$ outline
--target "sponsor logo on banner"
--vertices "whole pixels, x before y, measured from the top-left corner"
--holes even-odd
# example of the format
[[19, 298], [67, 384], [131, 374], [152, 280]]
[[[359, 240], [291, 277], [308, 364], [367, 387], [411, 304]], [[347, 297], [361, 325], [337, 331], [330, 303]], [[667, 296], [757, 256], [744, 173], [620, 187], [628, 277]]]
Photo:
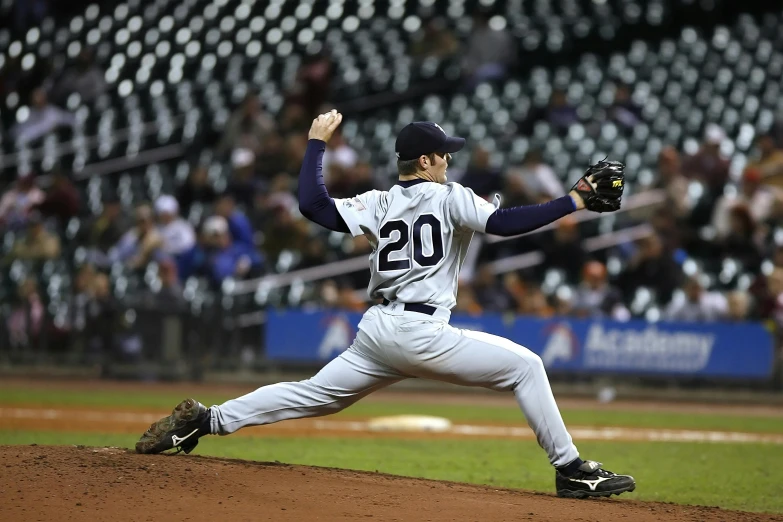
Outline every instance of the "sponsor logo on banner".
[[577, 356], [578, 348], [578, 341], [569, 325], [564, 323], [558, 323], [547, 328], [548, 335], [546, 344], [542, 352], [541, 357], [545, 367], [551, 367], [555, 363], [559, 361], [566, 362], [570, 361]]
[[613, 328], [594, 323], [589, 328], [584, 348], [584, 368], [680, 372], [685, 373], [698, 372], [704, 369], [709, 361], [715, 341], [715, 335], [708, 333], [697, 333], [685, 331], [660, 331], [654, 326], [648, 326], [642, 329]]
[[337, 315], [328, 318], [325, 333], [318, 347], [318, 358], [322, 360], [328, 360], [338, 355], [347, 349], [352, 342], [354, 335], [354, 328], [345, 316]]

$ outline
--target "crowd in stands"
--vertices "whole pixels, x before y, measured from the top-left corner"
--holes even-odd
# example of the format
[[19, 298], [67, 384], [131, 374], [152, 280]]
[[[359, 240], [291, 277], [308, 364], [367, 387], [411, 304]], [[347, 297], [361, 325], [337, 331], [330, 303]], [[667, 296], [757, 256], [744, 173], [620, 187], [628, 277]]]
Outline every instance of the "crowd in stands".
[[[205, 166], [194, 162], [188, 178], [175, 191], [129, 210], [114, 196], [106, 197], [98, 214], [92, 216], [68, 173], [54, 169], [43, 184], [35, 172], [20, 171], [0, 199], [0, 230], [14, 233], [14, 243], [3, 261], [6, 267], [14, 260], [59, 260], [69, 219], [79, 216], [89, 221], [72, 240], [88, 249], [88, 257], [75, 271], [76, 324], [116, 314], [108, 275], [116, 264], [143, 274], [151, 262], [158, 267], [159, 284], [147, 292], [166, 306], [182, 305], [183, 285], [192, 275], [208, 279], [216, 292], [227, 278], [246, 279], [284, 270], [317, 266], [341, 258], [369, 253], [371, 245], [363, 238], [337, 238], [304, 219], [297, 209], [296, 178], [306, 145], [310, 119], [327, 105], [333, 64], [325, 52], [304, 62], [282, 110], [275, 118], [265, 110], [263, 99], [251, 92], [233, 112], [213, 150], [233, 168], [227, 186], [217, 190]], [[699, 149], [692, 154], [674, 147], [663, 148], [653, 180], [635, 190], [662, 190], [665, 203], [631, 213], [633, 221], [651, 223], [653, 234], [606, 252], [586, 252], [582, 228], [573, 217], [563, 218], [552, 231], [532, 236], [528, 244], [544, 253], [544, 264], [534, 269], [497, 275], [483, 257], [471, 278], [461, 283], [455, 311], [471, 314], [494, 312], [545, 316], [607, 317], [622, 321], [635, 316], [676, 321], [771, 320], [783, 325], [783, 237], [775, 232], [783, 217], [783, 142], [775, 130], [757, 137], [753, 157], [735, 182], [730, 175], [730, 159], [721, 154], [721, 144], [728, 138], [719, 126], [709, 124]], [[489, 152], [477, 145], [467, 152], [471, 159], [465, 171], [449, 170], [450, 177], [487, 198], [501, 192], [505, 205], [535, 204], [564, 195], [568, 190], [538, 150], [530, 150], [521, 164], [500, 168], [492, 164]], [[419, 58], [463, 55], [464, 89], [506, 77], [517, 57], [500, 53], [510, 35], [490, 28], [479, 16], [473, 35], [463, 47], [436, 18], [429, 20], [411, 44], [410, 55]], [[63, 108], [63, 100], [76, 91], [86, 101], [108, 88], [88, 49], [60, 75], [31, 88], [29, 118], [7, 130], [18, 143], [34, 140], [58, 127], [70, 125], [74, 116]], [[332, 197], [347, 197], [373, 189], [387, 189], [389, 181], [379, 181], [367, 156], [343, 137], [339, 130], [326, 148], [322, 167]], [[363, 310], [371, 303], [355, 291], [368, 281], [365, 273], [325, 282], [299, 303], [306, 306]], [[6, 322], [15, 336], [39, 329], [44, 313], [41, 292], [32, 278], [18, 285], [17, 306]], [[564, 134], [579, 118], [565, 91], [555, 91], [547, 108], [516, 124], [520, 133], [528, 133], [537, 121], [545, 120]], [[606, 118], [629, 133], [644, 117], [631, 100], [632, 86], [618, 85]], [[707, 276], [710, 271], [722, 274], [726, 259], [736, 263], [735, 271], [752, 277], [746, 287], [722, 288]], [[7, 65], [0, 73], [0, 96], [29, 80]], [[562, 283], [550, 290], [541, 282], [552, 269], [559, 271]], [[644, 295], [660, 304], [660, 315], [645, 315]], [[107, 332], [96, 330], [98, 340]]]

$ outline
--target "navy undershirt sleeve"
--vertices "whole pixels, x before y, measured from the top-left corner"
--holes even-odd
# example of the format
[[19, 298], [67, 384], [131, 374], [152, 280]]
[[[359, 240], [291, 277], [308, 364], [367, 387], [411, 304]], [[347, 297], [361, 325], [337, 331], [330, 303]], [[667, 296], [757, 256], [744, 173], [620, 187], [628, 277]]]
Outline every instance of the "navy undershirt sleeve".
[[351, 231], [338, 211], [334, 201], [329, 195], [324, 182], [322, 170], [322, 161], [325, 148], [325, 141], [310, 139], [308, 144], [299, 176], [298, 196], [300, 212], [308, 219], [330, 230], [347, 233]]
[[555, 221], [575, 211], [576, 207], [572, 198], [568, 195], [543, 204], [515, 207], [496, 210], [488, 219], [485, 229], [486, 233], [505, 237], [523, 234], [537, 229]]

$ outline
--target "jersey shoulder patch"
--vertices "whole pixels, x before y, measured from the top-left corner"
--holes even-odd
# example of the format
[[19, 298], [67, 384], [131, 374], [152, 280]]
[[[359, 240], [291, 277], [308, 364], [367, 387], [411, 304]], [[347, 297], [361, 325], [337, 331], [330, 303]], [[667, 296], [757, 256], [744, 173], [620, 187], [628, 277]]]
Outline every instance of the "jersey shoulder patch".
[[366, 210], [366, 207], [359, 198], [359, 196], [347, 199], [343, 203], [345, 207], [353, 209], [357, 211], [362, 211]]

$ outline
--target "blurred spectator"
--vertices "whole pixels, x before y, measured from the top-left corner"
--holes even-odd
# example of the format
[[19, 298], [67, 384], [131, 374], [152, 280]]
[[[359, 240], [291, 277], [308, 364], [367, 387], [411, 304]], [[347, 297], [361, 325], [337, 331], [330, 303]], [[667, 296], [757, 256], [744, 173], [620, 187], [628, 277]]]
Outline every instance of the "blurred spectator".
[[254, 178], [255, 155], [252, 150], [239, 148], [234, 150], [231, 155], [231, 161], [233, 170], [227, 190], [238, 204], [242, 205], [245, 209], [249, 209], [253, 207], [256, 190], [256, 182]]
[[727, 314], [727, 306], [726, 299], [719, 293], [705, 291], [698, 277], [691, 277], [684, 282], [682, 294], [675, 295], [667, 307], [664, 316], [668, 321], [691, 322], [710, 322], [722, 319]]
[[609, 107], [608, 114], [609, 119], [626, 130], [630, 130], [640, 122], [642, 121], [642, 109], [632, 101], [630, 87], [622, 83], [617, 87], [612, 105]]
[[76, 122], [74, 115], [48, 102], [45, 89], [39, 88], [34, 90], [31, 96], [31, 105], [29, 115], [26, 120], [14, 126], [11, 130], [11, 134], [18, 146], [23, 146], [46, 135], [60, 127], [68, 126], [72, 127]]
[[555, 268], [565, 270], [567, 281], [572, 284], [578, 281], [587, 256], [582, 245], [577, 220], [572, 216], [567, 216], [558, 221], [557, 226], [553, 233], [545, 232], [546, 236], [542, 241], [542, 250], [544, 254], [544, 261], [542, 268], [546, 269]]
[[727, 312], [726, 319], [732, 321], [741, 322], [749, 320], [752, 308], [751, 304], [753, 300], [748, 292], [739, 290], [729, 292], [726, 296], [727, 306]]
[[665, 193], [666, 199], [664, 204], [668, 211], [677, 219], [684, 219], [688, 214], [691, 207], [691, 203], [688, 194], [688, 181], [683, 175], [680, 154], [674, 147], [665, 146], [659, 154], [658, 161], [657, 178], [652, 188], [662, 189]]
[[318, 297], [318, 303], [320, 308], [329, 309], [334, 309], [338, 308], [340, 295], [339, 296], [339, 291], [336, 281], [329, 279], [322, 282], [319, 288]]
[[74, 277], [71, 298], [70, 322], [66, 327], [72, 332], [81, 332], [85, 330], [87, 322], [87, 306], [91, 298], [91, 287], [96, 274], [94, 267], [89, 264], [84, 264], [79, 268]]
[[464, 186], [471, 189], [478, 195], [486, 199], [491, 198], [493, 194], [501, 192], [503, 188], [503, 181], [501, 175], [500, 170], [491, 165], [491, 157], [488, 150], [480, 146], [476, 146], [472, 151], [471, 160], [465, 172], [458, 182]]
[[762, 258], [760, 246], [760, 239], [757, 234], [757, 225], [754, 221], [748, 208], [744, 205], [736, 205], [729, 210], [729, 225], [727, 233], [716, 243], [720, 250], [720, 257], [737, 259], [745, 269], [755, 272], [759, 269]]
[[564, 187], [554, 171], [550, 166], [544, 163], [540, 149], [529, 149], [522, 164], [518, 167], [510, 167], [506, 174], [506, 183], [505, 194], [508, 198], [507, 205], [517, 205], [547, 202], [565, 195]]
[[266, 135], [274, 130], [274, 121], [264, 110], [260, 99], [257, 93], [250, 92], [245, 97], [240, 106], [234, 111], [226, 124], [217, 152], [222, 155], [227, 154], [237, 148], [249, 149], [255, 153], [260, 153]]
[[358, 296], [363, 293], [363, 289], [357, 292], [350, 284], [349, 281], [342, 281], [338, 286], [339, 290], [338, 301], [338, 308], [355, 312], [364, 312], [368, 309], [366, 302]]
[[783, 188], [783, 151], [776, 145], [774, 137], [770, 134], [765, 134], [757, 137], [756, 142], [756, 154], [754, 160], [748, 163], [748, 167], [758, 171], [764, 184], [768, 184], [779, 188]]
[[423, 28], [413, 36], [409, 52], [414, 58], [421, 59], [432, 57], [443, 59], [453, 56], [457, 51], [459, 47], [459, 43], [455, 36], [447, 26], [445, 20], [441, 17], [432, 17], [424, 22]]
[[567, 96], [566, 92], [560, 89], [555, 89], [552, 93], [548, 107], [544, 111], [544, 119], [552, 126], [554, 130], [562, 134], [566, 132], [571, 125], [577, 123], [579, 120], [576, 108], [568, 102]]
[[673, 259], [671, 254], [665, 250], [661, 238], [656, 235], [652, 235], [641, 239], [637, 243], [637, 248], [626, 269], [619, 277], [618, 283], [626, 299], [631, 299], [638, 288], [647, 287], [655, 292], [658, 302], [665, 303], [671, 300], [674, 289], [678, 286], [680, 279], [680, 269]]
[[715, 124], [707, 124], [705, 132], [704, 140], [698, 152], [692, 156], [688, 157], [683, 164], [683, 172], [686, 177], [703, 182], [708, 200], [711, 204], [722, 193], [729, 176], [729, 160], [723, 157], [720, 151], [720, 146], [726, 138], [725, 130]]
[[568, 317], [576, 315], [574, 308], [575, 300], [575, 294], [569, 287], [560, 287], [555, 293], [552, 299], [553, 303], [554, 315], [561, 317]]
[[28, 218], [29, 213], [36, 206], [43, 202], [46, 196], [35, 184], [35, 177], [30, 172], [20, 172], [16, 182], [12, 188], [5, 192], [0, 200], [0, 227], [15, 229], [24, 226]]
[[280, 254], [284, 251], [288, 250], [296, 252], [303, 250], [308, 240], [307, 236], [310, 225], [305, 219], [296, 219], [293, 212], [283, 206], [274, 207], [264, 229], [264, 241], [263, 248], [264, 252], [270, 261], [277, 260]]
[[734, 196], [723, 195], [716, 203], [712, 221], [718, 240], [726, 237], [730, 229], [730, 218], [732, 209], [738, 205], [745, 205], [749, 211], [752, 220], [759, 224], [766, 222], [770, 217], [776, 202], [783, 200], [783, 195], [778, 187], [767, 187], [762, 185], [762, 177], [760, 171], [754, 167], [744, 169], [739, 193]]
[[233, 242], [242, 243], [252, 248], [255, 244], [253, 230], [252, 226], [248, 218], [244, 213], [237, 209], [232, 194], [224, 193], [217, 199], [214, 209], [215, 215], [219, 216], [226, 220], [230, 233]]
[[108, 254], [111, 249], [121, 238], [127, 228], [123, 214], [120, 202], [116, 197], [111, 197], [103, 200], [103, 207], [100, 215], [95, 218], [86, 230], [87, 236], [85, 239], [87, 243], [92, 249], [91, 255], [92, 261], [100, 266], [104, 266], [109, 265]]
[[187, 303], [184, 297], [182, 288], [178, 274], [176, 264], [170, 260], [162, 260], [158, 266], [158, 275], [160, 282], [160, 287], [151, 289], [143, 298], [147, 304], [167, 312], [174, 312], [183, 308]]
[[217, 193], [211, 184], [208, 179], [208, 172], [206, 166], [200, 165], [192, 170], [186, 182], [177, 190], [177, 198], [184, 215], [188, 215], [190, 212], [194, 203], [198, 203], [202, 205], [211, 205], [217, 200]]
[[267, 137], [263, 145], [261, 153], [256, 156], [255, 169], [260, 179], [268, 179], [282, 171], [286, 170], [285, 140], [279, 133], [271, 132]]
[[74, 65], [66, 69], [54, 89], [53, 98], [60, 103], [64, 103], [69, 95], [75, 93], [79, 95], [82, 102], [90, 103], [96, 99], [108, 89], [104, 77], [104, 73], [95, 63], [93, 50], [89, 48], [83, 48]]
[[[293, 178], [286, 173], [282, 172], [275, 176], [272, 180], [267, 191], [260, 191], [256, 194], [252, 219], [253, 224], [256, 229], [262, 229], [266, 226], [268, 218], [280, 209], [290, 213], [298, 212], [298, 202], [293, 193]], [[338, 197], [332, 190], [330, 193]]]
[[327, 261], [327, 248], [323, 241], [317, 237], [310, 237], [305, 243], [301, 253], [302, 257], [300, 262], [298, 268], [302, 269], [322, 265]]
[[778, 329], [783, 328], [783, 268], [775, 267], [766, 279], [766, 283], [762, 292], [758, 292], [761, 299], [760, 314], [762, 318], [772, 320]]
[[297, 134], [307, 136], [309, 127], [313, 119], [307, 109], [302, 105], [294, 103], [288, 103], [283, 106], [278, 117], [278, 126], [279, 136]]
[[505, 312], [511, 309], [511, 299], [489, 265], [487, 264], [480, 266], [472, 283], [475, 299], [479, 306], [486, 312]]
[[328, 52], [323, 51], [312, 55], [305, 55], [297, 73], [295, 82], [287, 95], [287, 104], [303, 106], [307, 120], [312, 119], [331, 93], [331, 84], [334, 72], [334, 67]]
[[26, 233], [15, 242], [9, 256], [13, 259], [40, 261], [56, 259], [60, 254], [60, 240], [58, 236], [46, 230], [44, 225], [43, 218], [38, 212], [32, 212], [30, 215]]
[[522, 314], [530, 316], [543, 318], [550, 317], [554, 314], [554, 309], [549, 304], [545, 294], [540, 287], [533, 285], [526, 294], [521, 311]]
[[452, 310], [456, 313], [460, 313], [475, 316], [479, 316], [482, 312], [482, 308], [478, 302], [471, 286], [464, 283], [460, 283], [458, 289], [456, 303], [456, 307]]
[[329, 193], [335, 197], [350, 198], [363, 193], [374, 189], [375, 185], [371, 165], [366, 162], [358, 162], [354, 168], [340, 170], [336, 177], [334, 171], [330, 182]]
[[510, 310], [514, 310], [519, 313], [524, 313], [529, 304], [527, 298], [528, 289], [525, 283], [518, 273], [514, 272], [510, 272], [503, 275], [503, 288], [505, 292], [511, 299], [511, 306]]
[[109, 262], [121, 262], [133, 270], [139, 270], [145, 267], [162, 247], [162, 238], [155, 226], [152, 210], [148, 205], [139, 205], [135, 211], [136, 224], [121, 237], [119, 241], [109, 252]]
[[16, 300], [6, 321], [11, 346], [19, 348], [25, 348], [37, 343], [40, 335], [43, 331], [45, 320], [45, 309], [34, 278], [27, 278], [18, 286]]
[[621, 293], [609, 284], [606, 268], [603, 264], [597, 261], [590, 261], [583, 266], [582, 281], [575, 292], [572, 305], [574, 313], [581, 317], [609, 317], [618, 321], [626, 321], [630, 319], [630, 313], [623, 303]]
[[335, 175], [336, 170], [343, 171], [354, 168], [357, 164], [359, 160], [357, 152], [347, 144], [339, 127], [338, 128], [326, 146], [323, 158], [322, 165], [325, 181], [331, 191], [331, 183]]
[[468, 87], [472, 88], [484, 81], [494, 81], [504, 79], [508, 74], [510, 69], [516, 64], [517, 54], [517, 47], [513, 37], [507, 30], [498, 28], [492, 27], [486, 15], [482, 13], [474, 14], [472, 31], [468, 39], [462, 66]]
[[219, 287], [225, 279], [231, 277], [239, 279], [260, 275], [263, 268], [263, 260], [260, 254], [251, 246], [233, 240], [229, 230], [229, 225], [226, 219], [221, 216], [212, 216], [206, 220], [203, 226], [203, 231], [208, 252], [207, 257], [207, 265], [209, 274], [214, 284]]
[[[308, 142], [307, 133], [301, 134], [292, 134], [286, 137], [285, 150], [286, 166], [284, 170], [290, 173], [298, 172], [301, 166], [307, 147]], [[324, 176], [328, 175], [326, 168], [322, 165]], [[325, 152], [324, 158], [326, 158], [326, 154]]]
[[111, 286], [108, 276], [97, 272], [89, 283], [87, 290], [87, 300], [84, 311], [86, 322], [85, 332], [87, 339], [89, 351], [102, 359], [112, 354], [119, 310], [116, 302], [111, 292]]
[[52, 176], [52, 184], [50, 188], [47, 192], [44, 200], [35, 208], [45, 216], [57, 218], [61, 225], [66, 224], [70, 218], [75, 217], [79, 214], [80, 204], [80, 198], [77, 189], [67, 176], [58, 169]]
[[[695, 233], [692, 229], [676, 219], [674, 215], [667, 206], [658, 206], [648, 220], [653, 229], [654, 233], [662, 240], [664, 251], [675, 252], [682, 248], [684, 244], [692, 239]], [[698, 243], [694, 242], [692, 244], [696, 245]]]
[[159, 232], [161, 236], [161, 251], [174, 259], [176, 273], [182, 269], [188, 276], [191, 272], [196, 241], [196, 234], [191, 224], [179, 216], [179, 209], [177, 201], [172, 195], [162, 195], [155, 201], [155, 210], [158, 216]]

